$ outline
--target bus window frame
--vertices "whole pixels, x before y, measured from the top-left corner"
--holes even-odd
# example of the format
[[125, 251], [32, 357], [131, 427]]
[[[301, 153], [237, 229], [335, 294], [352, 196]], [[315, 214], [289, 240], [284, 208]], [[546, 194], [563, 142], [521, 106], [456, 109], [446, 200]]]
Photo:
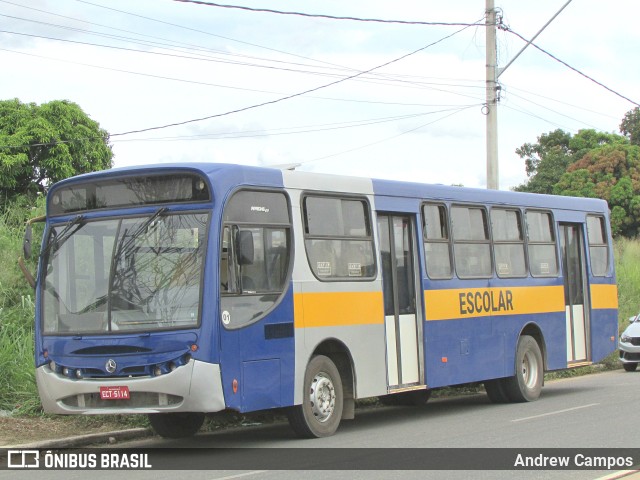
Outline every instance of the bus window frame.
[[[529, 275], [533, 278], [557, 278], [562, 275], [561, 264], [559, 249], [558, 226], [556, 222], [553, 209], [535, 208], [525, 208], [524, 213], [524, 221], [526, 232], [526, 248], [527, 260], [529, 267]], [[553, 242], [537, 242], [531, 243], [530, 236], [529, 223], [527, 219], [527, 214], [530, 212], [544, 213], [549, 215], [550, 221], [550, 231], [553, 236], [553, 241], [556, 265], [554, 274], [540, 275], [542, 274], [534, 274], [531, 268], [530, 245], [551, 245]]]
[[[455, 264], [452, 245], [452, 228], [450, 211], [446, 203], [440, 202], [426, 201], [421, 203], [420, 208], [420, 212], [422, 223], [422, 240], [424, 251], [425, 272], [430, 280], [450, 280], [456, 275], [455, 268]], [[441, 244], [447, 244], [449, 267], [450, 272], [448, 276], [432, 276], [429, 272], [427, 261], [426, 243]], [[441, 239], [429, 240], [425, 229], [426, 223], [425, 206], [433, 206], [444, 209], [445, 219], [445, 226], [447, 235], [446, 239], [440, 240]]]
[[[303, 241], [307, 263], [310, 270], [315, 279], [322, 282], [372, 282], [376, 280], [378, 276], [378, 271], [377, 250], [378, 246], [375, 240], [375, 233], [373, 221], [373, 211], [368, 197], [364, 195], [358, 195], [341, 193], [318, 191], [305, 191], [300, 196], [301, 227], [303, 236]], [[372, 275], [368, 276], [330, 276], [326, 277], [317, 275], [315, 270], [312, 266], [307, 245], [307, 240], [329, 240], [346, 241], [350, 240], [361, 241], [368, 241], [371, 246], [372, 263], [373, 269]], [[364, 203], [365, 207], [365, 221], [369, 231], [369, 235], [360, 237], [352, 236], [326, 235], [309, 234], [307, 231], [308, 226], [307, 217], [306, 200], [311, 197], [314, 198], [329, 198], [343, 200], [359, 201]]]
[[[219, 306], [221, 315], [223, 311], [223, 298], [230, 299], [236, 298], [259, 297], [267, 295], [277, 295], [270, 306], [250, 321], [236, 325], [229, 324], [222, 322], [224, 328], [230, 331], [245, 328], [262, 320], [281, 304], [290, 288], [295, 260], [295, 237], [292, 204], [289, 192], [285, 189], [241, 186], [229, 193], [221, 209], [220, 222], [218, 257], [218, 270], [216, 274], [217, 279], [215, 288], [219, 294]], [[285, 230], [288, 243], [287, 247], [288, 259], [287, 269], [281, 290], [270, 292], [257, 291], [253, 292], [242, 291], [226, 292], [220, 288], [221, 280], [220, 276], [221, 262], [224, 244], [224, 234], [227, 227], [233, 232], [234, 227], [239, 229], [246, 228], [279, 229]], [[241, 221], [225, 220], [225, 212], [228, 205], [235, 195], [240, 192], [265, 193], [275, 193], [283, 196], [287, 205], [287, 214], [288, 220], [287, 224], [271, 222], [263, 223]], [[231, 245], [229, 252], [235, 251], [235, 245]], [[228, 268], [238, 266], [228, 264]], [[238, 275], [239, 271], [234, 273]]]
[[[453, 250], [453, 264], [457, 278], [461, 280], [487, 280], [495, 277], [495, 262], [493, 254], [493, 248], [492, 231], [490, 222], [489, 211], [487, 204], [467, 203], [456, 202], [449, 205], [449, 213], [450, 233]], [[483, 240], [466, 240], [456, 241], [454, 228], [453, 211], [454, 208], [478, 209], [484, 212], [484, 218], [486, 222], [487, 234], [487, 238]], [[456, 249], [456, 244], [477, 245], [487, 245], [489, 252], [490, 270], [488, 275], [460, 276], [458, 269]]]
[[[526, 242], [527, 231], [525, 225], [526, 221], [522, 211], [518, 206], [510, 205], [493, 205], [489, 212], [489, 217], [491, 232], [491, 238], [492, 252], [494, 260], [494, 266], [496, 277], [503, 279], [509, 279], [528, 278], [531, 273], [529, 265], [529, 257]], [[503, 246], [505, 245], [521, 245], [522, 249], [524, 264], [524, 274], [520, 275], [501, 275], [498, 268], [497, 263], [495, 250], [496, 246]], [[503, 211], [511, 211], [516, 213], [520, 226], [520, 233], [521, 237], [519, 241], [511, 240], [495, 240], [493, 220], [492, 214], [494, 210]]]
[[[605, 216], [599, 213], [587, 213], [585, 218], [586, 236], [589, 259], [589, 271], [593, 277], [603, 278], [607, 278], [611, 277], [612, 253], [610, 245], [608, 228]], [[595, 274], [593, 268], [593, 257], [591, 251], [593, 247], [598, 248], [605, 248], [607, 255], [607, 262], [604, 274]], [[591, 217], [599, 220], [601, 232], [603, 239], [603, 243], [599, 244], [592, 244], [590, 235], [589, 234], [589, 218]]]

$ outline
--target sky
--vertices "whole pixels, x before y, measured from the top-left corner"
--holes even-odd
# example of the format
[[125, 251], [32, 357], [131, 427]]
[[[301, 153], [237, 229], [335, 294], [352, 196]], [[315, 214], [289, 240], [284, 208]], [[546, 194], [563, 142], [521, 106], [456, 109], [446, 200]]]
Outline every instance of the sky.
[[[485, 34], [484, 19], [484, 0], [433, 1], [429, 0], [323, 0], [234, 0], [229, 5], [311, 14], [417, 22], [422, 24], [353, 21], [259, 12], [171, 0], [0, 0], [0, 98], [40, 103], [65, 99], [76, 103], [110, 133], [115, 167], [172, 162], [218, 162], [268, 166], [299, 164], [298, 170], [485, 188], [486, 184]], [[588, 79], [537, 49], [529, 47], [501, 74], [498, 116], [499, 189], [507, 190], [526, 181], [525, 164], [515, 150], [558, 128], [574, 134], [585, 127], [618, 134], [622, 117], [640, 102], [640, 28], [640, 3], [636, 0], [573, 0], [533, 43], [594, 80]], [[503, 67], [526, 45], [519, 36], [529, 39], [566, 4], [566, 0], [495, 0], [507, 28], [497, 31], [498, 67]], [[452, 23], [465, 25], [429, 25], [425, 22]]]

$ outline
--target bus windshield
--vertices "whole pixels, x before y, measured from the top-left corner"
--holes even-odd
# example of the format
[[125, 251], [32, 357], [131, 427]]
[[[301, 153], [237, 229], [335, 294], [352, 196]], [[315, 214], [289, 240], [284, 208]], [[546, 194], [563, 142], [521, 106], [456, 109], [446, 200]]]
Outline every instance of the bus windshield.
[[200, 296], [207, 228], [208, 215], [203, 213], [184, 213], [168, 215], [163, 207], [154, 213], [144, 217], [73, 221], [52, 228], [44, 251], [43, 294], [43, 332], [49, 334], [75, 334], [157, 330], [195, 327], [199, 324]]

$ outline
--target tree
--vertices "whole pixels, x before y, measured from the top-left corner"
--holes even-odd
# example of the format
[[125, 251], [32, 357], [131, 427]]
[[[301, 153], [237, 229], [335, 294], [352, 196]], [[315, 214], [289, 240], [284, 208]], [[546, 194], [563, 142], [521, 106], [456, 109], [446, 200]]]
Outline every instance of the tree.
[[640, 232], [640, 147], [626, 143], [607, 144], [591, 150], [580, 159], [569, 166], [566, 173], [562, 175], [554, 187], [554, 194], [601, 198], [607, 201], [612, 212], [611, 219], [612, 232], [616, 235], [635, 236]]
[[[537, 193], [549, 193], [559, 195], [600, 198], [606, 200], [611, 210], [611, 226], [614, 235], [633, 236], [640, 234], [640, 146], [631, 144], [629, 138], [619, 135], [588, 130], [581, 130], [574, 136], [561, 130], [557, 130], [540, 136], [537, 144], [526, 144], [515, 151], [525, 160], [525, 167], [530, 180], [515, 190]], [[626, 118], [631, 118], [630, 112]], [[639, 120], [640, 113], [636, 112]]]
[[600, 132], [590, 129], [581, 130], [574, 136], [562, 130], [558, 129], [547, 134], [542, 134], [538, 139], [538, 143], [534, 144], [528, 143], [517, 149], [516, 153], [525, 160], [526, 173], [529, 178], [527, 183], [517, 186], [514, 190], [527, 192], [551, 194], [556, 191], [555, 185], [566, 171], [576, 162], [595, 149], [608, 145], [625, 145], [629, 143], [627, 139], [619, 135]]
[[636, 145], [640, 145], [640, 108], [638, 106], [632, 110], [626, 113], [625, 116], [620, 125], [620, 130], [629, 140], [631, 144]]
[[536, 193], [552, 193], [554, 185], [566, 170], [572, 159], [570, 155], [569, 143], [571, 139], [571, 134], [558, 129], [552, 132], [539, 136], [537, 144], [526, 143], [515, 151], [525, 162], [526, 173], [529, 179], [527, 183], [518, 186], [514, 190]]
[[109, 135], [76, 104], [69, 101], [53, 101], [39, 105], [33, 103], [23, 104], [17, 99], [0, 101], [0, 192], [4, 199], [20, 194], [26, 194], [45, 191], [48, 185], [73, 175], [111, 168], [113, 155], [109, 141]]

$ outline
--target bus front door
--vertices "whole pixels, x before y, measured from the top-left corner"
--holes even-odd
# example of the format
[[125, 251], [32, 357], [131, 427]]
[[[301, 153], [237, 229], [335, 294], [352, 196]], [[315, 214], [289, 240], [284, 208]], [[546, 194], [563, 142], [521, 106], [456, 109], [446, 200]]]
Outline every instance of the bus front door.
[[589, 307], [589, 299], [587, 293], [587, 287], [584, 242], [581, 224], [562, 224], [560, 226], [560, 240], [563, 263], [563, 268], [565, 299], [567, 347], [567, 361], [570, 366], [589, 361], [588, 337]]
[[415, 263], [416, 253], [413, 238], [413, 225], [411, 217], [392, 214], [379, 214], [377, 219], [381, 253], [385, 318], [388, 386], [392, 389], [420, 384], [420, 350], [419, 345], [420, 331], [416, 308], [417, 300]]

